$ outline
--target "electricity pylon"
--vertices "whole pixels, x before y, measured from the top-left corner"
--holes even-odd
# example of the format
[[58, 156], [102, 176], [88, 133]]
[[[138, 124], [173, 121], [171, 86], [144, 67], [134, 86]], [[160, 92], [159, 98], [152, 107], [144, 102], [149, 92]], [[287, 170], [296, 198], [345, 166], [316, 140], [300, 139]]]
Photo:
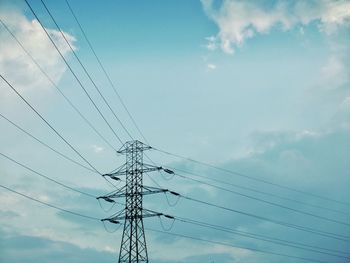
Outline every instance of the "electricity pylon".
[[112, 173], [103, 175], [115, 180], [121, 180], [119, 176], [126, 176], [125, 186], [105, 196], [98, 197], [98, 199], [103, 199], [108, 202], [115, 202], [114, 199], [117, 198], [125, 197], [125, 208], [110, 218], [102, 219], [104, 221], [108, 221], [112, 223], [119, 224], [120, 220], [124, 220], [124, 227], [120, 249], [119, 258], [119, 263], [144, 262], [149, 262], [148, 257], [143, 219], [147, 217], [164, 216], [171, 218], [173, 217], [143, 208], [143, 196], [146, 195], [164, 192], [168, 192], [167, 189], [156, 188], [143, 185], [143, 174], [147, 172], [163, 170], [168, 173], [173, 173], [172, 171], [155, 166], [149, 165], [143, 163], [143, 152], [152, 148], [139, 141], [130, 141], [125, 143], [118, 153], [126, 155], [126, 163], [120, 167], [117, 171]]

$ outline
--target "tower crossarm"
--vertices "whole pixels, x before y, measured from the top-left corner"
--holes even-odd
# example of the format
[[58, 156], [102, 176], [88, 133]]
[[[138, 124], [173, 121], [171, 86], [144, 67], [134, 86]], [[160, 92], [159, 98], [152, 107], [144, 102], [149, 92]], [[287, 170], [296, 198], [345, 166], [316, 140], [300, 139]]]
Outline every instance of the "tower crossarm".
[[125, 197], [125, 192], [126, 186], [123, 186], [123, 187], [106, 195], [102, 196], [100, 196], [96, 198], [97, 200], [102, 199], [108, 202], [112, 203], [116, 202], [111, 198], [124, 197]]
[[142, 215], [139, 215], [127, 216], [125, 212], [124, 212], [112, 217], [103, 219], [100, 221], [108, 221], [115, 224], [120, 224], [122, 220], [127, 220], [141, 218], [158, 217], [162, 216], [171, 217], [168, 215], [166, 215], [162, 213], [146, 209], [143, 209], [143, 211]]
[[[96, 198], [98, 199], [102, 199], [108, 202], [112, 203], [115, 201], [112, 199], [117, 198], [121, 198], [126, 197], [132, 195], [130, 194], [125, 192], [125, 186], [120, 189], [104, 196], [100, 196]], [[171, 192], [167, 189], [165, 189], [148, 186], [141, 186], [142, 190], [142, 191], [139, 192], [139, 195], [147, 195], [160, 193]]]
[[141, 193], [143, 194], [141, 195], [147, 195], [151, 194], [162, 193], [169, 192], [169, 190], [167, 189], [158, 188], [149, 186], [144, 186], [143, 184], [142, 189], [143, 189]]
[[[144, 167], [133, 170], [134, 173], [146, 173], [150, 172], [163, 170], [163, 168], [161, 167], [149, 165], [144, 165]], [[118, 170], [116, 172], [104, 174], [103, 176], [107, 176], [112, 178], [113, 179], [119, 179], [118, 176], [124, 176], [130, 173], [126, 168]]]
[[121, 165], [119, 168], [118, 168], [109, 173], [104, 174], [101, 176], [105, 177], [109, 177], [116, 180], [120, 180], [120, 178], [118, 178], [119, 173], [124, 173], [125, 175], [126, 168], [126, 164]]

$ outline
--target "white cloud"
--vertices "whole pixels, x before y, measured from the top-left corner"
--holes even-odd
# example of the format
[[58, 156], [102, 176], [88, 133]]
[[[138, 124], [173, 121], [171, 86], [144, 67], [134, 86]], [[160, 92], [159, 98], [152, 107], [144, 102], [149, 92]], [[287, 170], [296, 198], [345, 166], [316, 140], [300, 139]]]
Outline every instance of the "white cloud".
[[90, 147], [92, 147], [95, 153], [101, 153], [104, 149], [105, 148], [97, 145], [93, 145]]
[[218, 47], [217, 42], [217, 38], [214, 36], [209, 36], [211, 37], [206, 37], [207, 43], [206, 48], [209, 50], [213, 51], [217, 49]]
[[343, 99], [343, 100], [338, 106], [335, 113], [332, 118], [331, 123], [332, 127], [345, 129], [346, 130], [350, 130], [350, 96], [348, 96]]
[[50, 202], [51, 200], [49, 196], [42, 194], [43, 195], [39, 195], [38, 199], [44, 202]]
[[[0, 18], [15, 35], [23, 45], [52, 79], [57, 83], [62, 77], [66, 69], [64, 63], [41, 27], [37, 20], [30, 20], [18, 11], [0, 10]], [[51, 87], [49, 83], [42, 73], [38, 69], [2, 25], [0, 23], [0, 71], [8, 80], [12, 84], [23, 92], [29, 92], [35, 90], [43, 91]], [[58, 30], [48, 29], [49, 33], [55, 41], [62, 54], [66, 56], [71, 52], [68, 46], [64, 41]], [[72, 46], [74, 47], [75, 38], [68, 33], [64, 33]], [[3, 93], [5, 89], [1, 89]]]
[[[203, 56], [205, 57], [202, 57], [204, 63], [207, 70], [208, 71], [212, 71], [216, 69], [217, 67], [217, 65], [211, 62], [210, 63], [210, 58], [207, 56]], [[202, 145], [204, 142], [204, 145], [207, 141], [207, 138], [202, 138], [202, 143], [201, 141]]]
[[342, 106], [345, 110], [346, 109], [350, 111], [350, 97], [346, 97], [341, 104], [341, 108]]
[[207, 68], [210, 70], [214, 70], [218, 67], [214, 64], [210, 63], [208, 65], [207, 63]]
[[340, 58], [338, 54], [335, 53], [328, 59], [328, 63], [321, 69], [322, 76], [321, 74], [322, 87], [323, 86], [328, 89], [335, 89], [341, 86], [349, 81], [348, 78], [348, 70], [345, 64], [344, 63], [342, 58]]
[[302, 0], [292, 1], [280, 0], [268, 7], [263, 5], [263, 1], [256, 1], [248, 0], [244, 1], [238, 0], [223, 0], [219, 8], [214, 8], [214, 0], [202, 0], [202, 4], [205, 12], [217, 25], [219, 29], [217, 36], [207, 38], [208, 43], [207, 48], [213, 50], [213, 43], [218, 43], [223, 51], [229, 54], [233, 54], [235, 48], [243, 45], [246, 40], [253, 37], [258, 34], [265, 34], [275, 27], [280, 27], [281, 30], [288, 30], [297, 25], [307, 25], [311, 22], [318, 21], [320, 31], [330, 34], [336, 30], [339, 26], [344, 24], [350, 17], [350, 1], [340, 0], [341, 1], [327, 0], [312, 1]]

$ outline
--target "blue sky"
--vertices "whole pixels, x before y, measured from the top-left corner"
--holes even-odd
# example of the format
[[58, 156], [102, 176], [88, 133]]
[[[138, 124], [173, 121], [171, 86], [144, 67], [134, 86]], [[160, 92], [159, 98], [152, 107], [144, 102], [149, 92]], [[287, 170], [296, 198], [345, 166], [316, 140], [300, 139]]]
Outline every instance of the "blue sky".
[[[193, 1], [71, 1], [71, 5], [120, 94], [145, 136], [152, 146], [273, 182], [349, 203], [350, 109], [349, 27], [350, 2], [345, 0], [295, 1], [280, 0], [270, 1], [211, 0]], [[56, 260], [71, 262], [91, 261], [116, 262], [121, 236], [121, 228], [112, 234], [106, 232], [102, 225], [64, 214], [22, 198], [4, 190], [0, 190], [0, 262], [52, 262]], [[0, 24], [0, 73], [11, 83], [89, 160], [102, 172], [109, 172], [124, 162], [124, 157], [117, 154], [85, 124], [35, 66], [4, 28]], [[0, 0], [0, 17], [58, 86], [116, 148], [121, 147], [81, 90], [23, 1]], [[19, 131], [1, 117], [0, 152], [9, 156], [57, 180], [97, 195], [106, 193], [112, 189], [104, 180], [63, 159]], [[311, 245], [349, 252], [348, 243], [290, 229], [182, 200], [172, 208], [162, 196], [144, 198], [146, 207], [174, 215], [226, 226], [232, 229], [296, 241], [302, 241]], [[146, 231], [150, 260], [155, 263], [176, 262], [280, 262], [282, 258], [220, 245], [214, 245], [153, 232]], [[176, 177], [168, 181], [157, 174], [151, 175], [164, 187], [198, 198], [262, 216], [350, 236], [349, 226], [325, 221], [258, 202]], [[102, 218], [118, 211], [118, 206], [106, 214], [96, 201], [66, 190], [0, 157], [0, 184], [61, 207]], [[151, 150], [150, 155], [155, 162], [307, 203], [337, 210], [342, 214], [254, 193], [256, 197], [296, 209], [345, 222], [349, 221], [350, 207], [296, 193], [221, 172]], [[134, 138], [142, 139], [110, 87], [64, 1], [45, 2], [89, 72]], [[24, 105], [2, 80], [0, 86], [0, 113], [63, 153], [80, 162], [77, 156]], [[332, 262], [343, 263], [348, 259], [290, 248], [226, 233], [190, 226], [176, 221], [171, 231], [207, 239]], [[101, 100], [39, 1], [31, 0], [31, 4], [74, 70], [123, 141], [130, 139]], [[159, 219], [145, 219], [146, 228], [162, 229]], [[296, 259], [283, 259], [283, 262], [304, 262]], [[149, 177], [145, 177], [145, 184], [153, 185]], [[252, 192], [232, 188], [247, 195]]]

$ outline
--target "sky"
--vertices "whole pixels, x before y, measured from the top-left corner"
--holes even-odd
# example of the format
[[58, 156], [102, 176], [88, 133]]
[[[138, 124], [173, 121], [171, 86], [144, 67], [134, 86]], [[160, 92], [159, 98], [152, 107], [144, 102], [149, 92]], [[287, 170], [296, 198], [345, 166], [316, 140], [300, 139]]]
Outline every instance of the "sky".
[[[262, 217], [344, 236], [337, 239], [294, 229], [259, 219], [164, 194], [144, 197], [144, 207], [155, 211], [264, 236], [307, 244], [313, 251], [273, 243], [162, 218], [144, 218], [149, 258], [153, 263], [246, 262], [252, 263], [307, 262], [304, 258], [321, 262], [344, 263], [350, 261], [350, 195], [349, 191], [350, 181], [350, 0], [219, 0], [91, 1], [69, 0], [70, 4], [116, 89], [147, 141], [152, 147], [211, 164], [237, 173], [229, 173], [154, 150], [147, 151], [147, 155], [158, 165], [187, 171], [210, 179], [199, 178], [189, 174], [182, 175], [212, 184], [217, 187], [176, 176], [167, 178], [157, 173], [144, 175], [144, 184], [160, 186], [197, 199]], [[125, 163], [125, 156], [115, 153], [122, 145], [100, 116], [23, 0], [0, 0], [0, 48], [0, 74], [76, 149], [102, 173], [108, 173]], [[114, 189], [99, 175], [71, 162], [34, 140], [11, 124], [10, 120], [61, 153], [81, 164], [88, 165], [70, 148], [0, 79], [0, 185], [61, 208], [98, 218], [106, 218], [122, 209], [121, 205], [100, 204], [93, 198], [70, 191], [9, 160], [5, 155], [55, 180], [95, 196], [107, 194]], [[115, 225], [91, 220], [56, 210], [0, 188], [0, 262], [116, 262], [123, 228]], [[44, 0], [47, 6], [76, 54], [132, 138], [146, 142], [131, 120], [100, 67], [69, 9], [65, 0]], [[106, 106], [39, 0], [27, 0], [78, 78], [123, 143], [131, 139]], [[63, 93], [100, 133], [104, 140], [84, 121], [64, 98]], [[157, 232], [152, 229], [214, 241], [215, 244]], [[238, 248], [244, 247], [300, 257], [289, 258]], [[46, 77], [6, 29], [4, 23], [44, 72]], [[309, 194], [289, 190], [272, 184], [283, 185]], [[261, 180], [252, 180], [236, 174], [241, 174]]]

